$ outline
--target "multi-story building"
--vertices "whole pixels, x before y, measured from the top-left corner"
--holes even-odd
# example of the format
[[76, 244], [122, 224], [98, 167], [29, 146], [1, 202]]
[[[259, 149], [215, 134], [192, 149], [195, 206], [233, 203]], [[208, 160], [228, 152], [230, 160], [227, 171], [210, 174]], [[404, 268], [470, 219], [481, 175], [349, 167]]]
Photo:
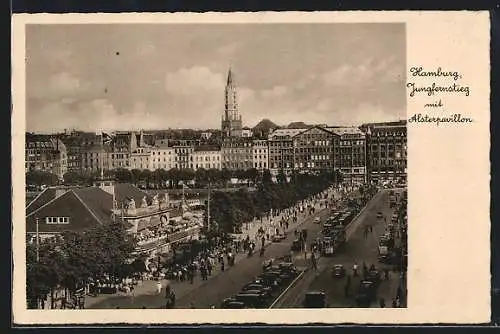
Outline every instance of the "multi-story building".
[[366, 147], [366, 136], [358, 127], [337, 127], [333, 128], [326, 128], [338, 137], [334, 139], [334, 167], [336, 170], [340, 170], [344, 182], [355, 184], [361, 184], [366, 182], [367, 178], [366, 160], [367, 156]]
[[135, 149], [130, 153], [130, 169], [136, 169], [143, 170], [147, 169], [150, 170], [152, 169], [151, 165], [151, 158], [152, 156], [150, 147], [139, 147]]
[[224, 137], [242, 137], [242, 119], [238, 109], [237, 94], [237, 90], [236, 86], [234, 82], [233, 75], [231, 69], [229, 69], [225, 91], [225, 108], [221, 123], [221, 128]]
[[253, 166], [253, 157], [252, 138], [228, 137], [223, 140], [221, 150], [222, 168], [233, 170], [242, 170], [251, 169]]
[[171, 144], [175, 154], [174, 159], [174, 167], [178, 169], [194, 169], [194, 164], [191, 155], [194, 150], [194, 143], [190, 141], [180, 140], [172, 141]]
[[61, 179], [67, 171], [67, 152], [66, 147], [60, 139], [51, 136], [43, 135], [38, 135], [27, 133], [26, 135], [25, 150], [25, 171], [38, 170], [52, 173], [56, 175]]
[[269, 160], [268, 166], [272, 176], [275, 179], [279, 172], [283, 171], [285, 175], [291, 175], [294, 165], [294, 137], [301, 132], [305, 131], [307, 129], [278, 129], [269, 134], [268, 140]]
[[269, 165], [269, 154], [268, 141], [266, 140], [253, 140], [252, 142], [253, 156], [253, 168], [260, 170], [268, 169], [269, 168], [268, 163]]
[[168, 145], [168, 140], [163, 139], [155, 142], [155, 146], [151, 150], [151, 166], [152, 170], [163, 169], [168, 170], [175, 167], [175, 163], [176, 157], [174, 148]]
[[376, 182], [381, 181], [405, 181], [407, 176], [407, 125], [405, 121], [387, 123], [371, 124], [365, 125], [368, 141], [368, 157], [369, 177], [370, 181]]
[[333, 171], [334, 167], [334, 137], [337, 137], [332, 132], [320, 127], [312, 127], [296, 134], [293, 137], [293, 156], [294, 162], [293, 167], [296, 171], [301, 172], [316, 173], [322, 171]]
[[206, 169], [221, 169], [222, 161], [221, 152], [220, 148], [216, 147], [205, 147], [201, 146], [199, 147], [195, 147], [193, 153], [192, 151], [191, 157], [193, 161], [194, 167], [193, 169], [196, 170], [201, 168]]
[[137, 142], [131, 138], [135, 137], [135, 133], [125, 132], [114, 133], [112, 144], [111, 142], [110, 163], [110, 169], [114, 169], [121, 168], [130, 169], [130, 156], [132, 149], [132, 144]]

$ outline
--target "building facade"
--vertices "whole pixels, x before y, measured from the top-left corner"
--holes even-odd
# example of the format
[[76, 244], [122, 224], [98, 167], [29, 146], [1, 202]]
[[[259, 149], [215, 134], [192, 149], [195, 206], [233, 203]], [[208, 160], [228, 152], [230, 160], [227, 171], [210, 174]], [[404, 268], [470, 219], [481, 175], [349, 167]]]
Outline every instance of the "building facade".
[[249, 138], [240, 138], [230, 137], [223, 140], [221, 150], [221, 156], [222, 162], [221, 167], [232, 170], [244, 170], [249, 169], [253, 167], [253, 155], [252, 140]]
[[252, 143], [253, 155], [253, 159], [252, 163], [254, 168], [261, 171], [269, 168], [269, 155], [268, 140], [253, 140]]
[[194, 167], [193, 169], [196, 170], [201, 168], [206, 169], [216, 169], [220, 170], [222, 165], [222, 159], [221, 150], [218, 148], [212, 147], [214, 148], [204, 147], [196, 147], [191, 155], [193, 161]]
[[331, 132], [321, 127], [312, 127], [314, 128], [307, 129], [297, 134], [293, 138], [293, 156], [294, 160], [293, 167], [296, 171], [300, 172], [317, 173], [323, 171], [332, 172], [334, 169], [334, 139], [335, 135]]
[[294, 137], [305, 129], [277, 129], [270, 134], [268, 139], [269, 151], [269, 162], [268, 164], [270, 172], [274, 179], [281, 170], [286, 175], [292, 175], [294, 164]]
[[241, 116], [239, 112], [237, 98], [237, 89], [233, 77], [232, 71], [233, 70], [229, 69], [225, 91], [225, 108], [221, 123], [221, 129], [224, 137], [242, 137], [242, 120]]
[[151, 155], [150, 159], [151, 159], [150, 167], [152, 170], [163, 169], [167, 170], [171, 169], [175, 167], [175, 163], [176, 157], [174, 148], [169, 146], [168, 145], [167, 141], [158, 141], [155, 145], [150, 151]]
[[130, 157], [130, 169], [134, 169], [145, 170], [145, 169], [152, 170], [152, 163], [151, 159], [152, 155], [151, 152], [151, 148], [145, 147], [138, 147], [131, 152]]
[[365, 134], [358, 127], [340, 127], [336, 128], [326, 128], [338, 137], [334, 140], [334, 159], [335, 169], [340, 170], [344, 182], [355, 184], [364, 184], [367, 180], [367, 170], [366, 165], [367, 161], [366, 140]]
[[371, 124], [367, 126], [368, 148], [368, 155], [369, 179], [373, 182], [383, 182], [388, 181], [401, 182], [405, 182], [407, 175], [407, 130], [406, 121], [396, 122], [390, 124]]
[[67, 152], [66, 147], [60, 139], [50, 136], [42, 135], [26, 134], [25, 151], [25, 172], [32, 171], [40, 171], [49, 172], [56, 175], [61, 179], [67, 171]]

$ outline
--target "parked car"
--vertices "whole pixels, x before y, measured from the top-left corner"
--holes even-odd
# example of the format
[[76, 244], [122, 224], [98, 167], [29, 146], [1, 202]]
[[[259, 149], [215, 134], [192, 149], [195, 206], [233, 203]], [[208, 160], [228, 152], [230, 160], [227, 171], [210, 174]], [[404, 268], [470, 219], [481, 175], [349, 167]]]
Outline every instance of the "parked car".
[[262, 284], [259, 284], [252, 282], [248, 283], [242, 288], [242, 291], [257, 290], [258, 290], [271, 294], [272, 290], [270, 287]]
[[259, 295], [261, 298], [266, 299], [270, 298], [271, 296], [272, 295], [268, 292], [261, 289], [246, 289], [248, 290], [243, 290], [239, 293], [246, 294], [252, 294]]
[[311, 292], [306, 292], [303, 304], [304, 308], [323, 308], [327, 307], [327, 297], [325, 293], [321, 291], [309, 291]]
[[240, 293], [236, 295], [235, 294], [235, 299], [240, 302], [244, 303], [245, 307], [248, 308], [263, 308], [266, 306], [266, 302], [264, 298], [259, 294], [245, 293]]
[[220, 308], [225, 309], [225, 308], [229, 308], [228, 306], [232, 303], [239, 302], [236, 298], [232, 297], [228, 297], [230, 298], [225, 298], [222, 302]]
[[363, 307], [369, 307], [371, 303], [375, 300], [376, 294], [376, 290], [373, 282], [368, 280], [364, 280], [362, 281], [361, 281], [355, 298], [358, 305], [358, 306]]
[[382, 212], [378, 212], [376, 216], [379, 220], [380, 219], [384, 217], [383, 216]]
[[343, 265], [341, 264], [337, 264], [333, 266], [332, 271], [332, 276], [336, 278], [342, 278], [345, 276], [346, 272], [346, 271]]
[[320, 224], [321, 222], [321, 221], [320, 217], [315, 217], [314, 220], [315, 225], [316, 224]]

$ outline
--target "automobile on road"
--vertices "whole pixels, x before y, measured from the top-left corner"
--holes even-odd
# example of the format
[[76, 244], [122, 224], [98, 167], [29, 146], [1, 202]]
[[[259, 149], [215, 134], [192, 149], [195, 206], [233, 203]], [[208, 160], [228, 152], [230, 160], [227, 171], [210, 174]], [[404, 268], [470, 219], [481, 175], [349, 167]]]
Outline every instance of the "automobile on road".
[[337, 264], [333, 266], [332, 271], [332, 276], [335, 278], [342, 278], [345, 276], [346, 272], [344, 265], [341, 264]]
[[314, 220], [315, 225], [316, 224], [320, 224], [321, 222], [321, 221], [320, 217], [315, 217]]
[[358, 306], [363, 307], [369, 307], [371, 303], [375, 300], [376, 294], [376, 290], [373, 282], [368, 280], [364, 280], [362, 281], [361, 281], [355, 298], [358, 305]]
[[303, 305], [306, 308], [324, 308], [328, 306], [327, 301], [327, 297], [325, 293], [321, 291], [308, 291], [310, 292], [306, 292], [304, 300]]
[[234, 298], [238, 301], [243, 302], [246, 308], [263, 308], [267, 305], [266, 304], [265, 298], [260, 294], [250, 293], [240, 293], [234, 296]]

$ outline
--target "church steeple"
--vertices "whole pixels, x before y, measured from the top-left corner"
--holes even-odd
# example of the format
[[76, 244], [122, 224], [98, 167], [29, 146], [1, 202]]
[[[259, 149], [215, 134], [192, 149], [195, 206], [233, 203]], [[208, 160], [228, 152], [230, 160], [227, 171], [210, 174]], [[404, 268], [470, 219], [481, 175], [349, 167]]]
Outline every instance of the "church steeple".
[[226, 87], [225, 88], [225, 108], [223, 117], [222, 122], [222, 130], [226, 136], [241, 136], [242, 121], [239, 113], [237, 99], [237, 91], [231, 66], [228, 71]]
[[232, 87], [233, 85], [233, 76], [231, 67], [230, 67], [228, 72], [227, 81], [227, 85], [225, 86]]

